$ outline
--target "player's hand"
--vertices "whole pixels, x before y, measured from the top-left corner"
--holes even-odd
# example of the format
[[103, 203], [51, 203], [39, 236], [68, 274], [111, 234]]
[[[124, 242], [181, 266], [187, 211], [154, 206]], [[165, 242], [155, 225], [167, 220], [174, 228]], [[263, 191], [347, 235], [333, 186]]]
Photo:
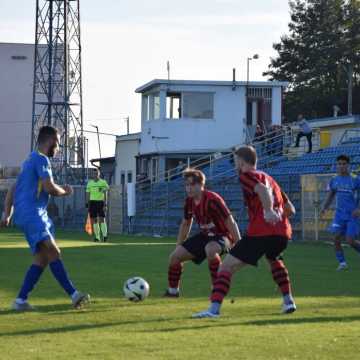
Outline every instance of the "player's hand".
[[73, 188], [69, 185], [64, 185], [63, 188], [64, 192], [65, 190], [65, 195], [72, 195], [73, 193]]
[[271, 209], [264, 212], [264, 217], [265, 221], [271, 224], [275, 224], [281, 220], [281, 218], [279, 214], [272, 209]]
[[288, 202], [284, 204], [284, 215], [288, 218], [296, 214], [296, 210], [294, 206], [292, 206], [294, 205]]
[[360, 209], [356, 209], [352, 212], [352, 216], [358, 218], [360, 218]]

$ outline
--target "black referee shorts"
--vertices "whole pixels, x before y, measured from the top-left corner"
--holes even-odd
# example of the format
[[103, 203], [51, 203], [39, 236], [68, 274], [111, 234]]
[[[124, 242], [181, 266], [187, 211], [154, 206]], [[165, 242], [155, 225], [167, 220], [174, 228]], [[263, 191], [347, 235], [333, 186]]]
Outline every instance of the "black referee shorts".
[[100, 217], [105, 218], [105, 214], [104, 205], [105, 205], [104, 201], [90, 201], [89, 204], [89, 213], [91, 218], [95, 218]]
[[243, 262], [254, 266], [258, 266], [258, 261], [261, 257], [265, 255], [267, 259], [272, 260], [276, 260], [286, 248], [288, 243], [288, 238], [281, 236], [264, 236], [258, 237], [248, 236], [244, 236], [241, 240], [236, 243], [234, 247], [230, 250], [230, 254]]
[[230, 241], [226, 237], [217, 235], [211, 236], [201, 233], [199, 233], [187, 239], [182, 245], [188, 252], [194, 256], [193, 263], [200, 265], [207, 257], [205, 250], [207, 244], [213, 241], [219, 244], [221, 248], [220, 256], [228, 252], [231, 246]]

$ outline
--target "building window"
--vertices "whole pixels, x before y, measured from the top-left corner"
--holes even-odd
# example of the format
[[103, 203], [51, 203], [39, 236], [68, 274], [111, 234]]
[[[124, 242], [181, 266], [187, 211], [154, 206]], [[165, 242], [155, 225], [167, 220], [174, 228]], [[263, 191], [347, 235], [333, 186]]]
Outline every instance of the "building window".
[[258, 119], [257, 123], [267, 127], [271, 125], [272, 121], [272, 87], [249, 87], [248, 92], [248, 117], [247, 121], [248, 125], [252, 124], [251, 115], [251, 111], [249, 107], [251, 107], [251, 103], [255, 101], [258, 103]]
[[181, 93], [177, 93], [169, 92], [167, 93], [166, 102], [166, 118], [169, 119], [177, 119], [181, 118]]
[[121, 182], [120, 180], [122, 186], [123, 185], [125, 184], [125, 174], [123, 171], [121, 174]]
[[182, 93], [183, 101], [183, 118], [204, 119], [214, 119], [214, 93], [204, 93], [198, 92], [196, 93]]
[[127, 183], [132, 183], [132, 172], [130, 171], [128, 171], [127, 176]]
[[160, 94], [158, 93], [153, 96], [153, 114], [152, 118], [158, 120], [156, 119], [160, 119]]
[[160, 117], [160, 96], [159, 92], [154, 94], [145, 95], [143, 96], [142, 105], [142, 115], [144, 120], [146, 121], [159, 119]]

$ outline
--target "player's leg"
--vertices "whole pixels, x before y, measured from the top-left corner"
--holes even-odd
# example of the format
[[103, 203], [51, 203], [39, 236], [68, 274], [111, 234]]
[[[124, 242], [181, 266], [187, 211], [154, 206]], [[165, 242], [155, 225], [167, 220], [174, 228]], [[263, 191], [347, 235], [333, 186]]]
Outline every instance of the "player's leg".
[[335, 254], [336, 258], [339, 263], [339, 265], [337, 269], [339, 271], [348, 269], [348, 265], [347, 265], [343, 249], [341, 242], [344, 237], [342, 234], [335, 234], [334, 239], [334, 244]]
[[221, 264], [221, 255], [227, 252], [230, 247], [229, 240], [224, 237], [217, 237], [216, 240], [208, 242], [209, 243], [205, 246], [205, 250], [208, 261], [209, 272], [210, 272], [212, 284], [213, 286], [217, 276], [218, 270]]
[[94, 217], [96, 218], [93, 218], [93, 226], [94, 236], [94, 240], [95, 242], [99, 242], [101, 241], [101, 237], [100, 228], [98, 217]]
[[360, 253], [360, 242], [355, 238], [359, 236], [360, 231], [359, 220], [357, 219], [352, 219], [347, 223], [346, 236], [346, 240], [349, 245], [357, 252]]
[[94, 242], [99, 242], [100, 240], [100, 227], [98, 223], [98, 217], [97, 202], [95, 201], [90, 201], [89, 204], [89, 210], [90, 218], [93, 230], [94, 236]]
[[103, 202], [99, 202], [99, 218], [100, 228], [102, 235], [104, 243], [105, 242], [107, 241], [108, 233], [107, 225], [106, 222], [105, 217], [104, 202], [102, 201]]
[[208, 310], [197, 313], [193, 315], [193, 318], [214, 318], [219, 316], [223, 300], [226, 296], [230, 290], [231, 280], [234, 273], [242, 268], [248, 264], [230, 254], [228, 254], [225, 258], [219, 269], [216, 280], [215, 280], [210, 299], [211, 302]]
[[267, 239], [267, 246], [266, 257], [268, 261], [274, 282], [277, 284], [279, 289], [282, 294], [283, 298], [283, 313], [291, 313], [296, 311], [296, 307], [295, 302], [293, 298], [290, 279], [288, 271], [284, 262], [280, 254], [286, 249], [288, 241], [286, 238], [276, 236], [272, 236]]
[[214, 286], [215, 281], [217, 277], [218, 270], [221, 264], [221, 259], [220, 254], [222, 250], [221, 246], [216, 242], [215, 241], [211, 241], [206, 245], [205, 250], [208, 261], [208, 266], [211, 278], [212, 286]]
[[68, 275], [64, 265], [61, 258], [61, 253], [59, 248], [55, 242], [53, 238], [42, 242], [39, 247], [42, 252], [47, 255], [49, 266], [51, 271], [53, 275], [60, 285], [69, 296], [72, 300], [73, 306], [76, 308], [80, 306], [89, 301], [90, 298], [88, 294], [81, 293], [75, 288]]
[[34, 259], [32, 264], [29, 268], [26, 274], [21, 288], [15, 301], [12, 306], [14, 310], [23, 311], [32, 310], [33, 308], [28, 302], [28, 297], [30, 293], [33, 289], [39, 280], [44, 270], [48, 264], [47, 256], [40, 252], [34, 254]]
[[347, 224], [345, 221], [337, 216], [335, 216], [329, 230], [333, 235], [334, 233], [334, 244], [335, 254], [336, 258], [339, 263], [337, 270], [340, 271], [348, 268], [347, 265], [343, 249], [341, 243], [342, 240], [346, 234]]
[[194, 256], [186, 249], [185, 249], [183, 245], [178, 245], [175, 249], [170, 255], [169, 259], [168, 274], [168, 288], [164, 295], [166, 297], [171, 297], [175, 298], [179, 297], [180, 293], [179, 288], [180, 290], [180, 282], [181, 276], [183, 269], [183, 263], [186, 261], [193, 260]]
[[262, 243], [255, 238], [246, 236], [239, 241], [238, 241], [225, 258], [219, 269], [216, 280], [213, 287], [212, 293], [210, 298], [211, 304], [208, 310], [193, 315], [194, 318], [215, 317], [219, 316], [221, 307], [224, 297], [228, 294], [230, 287], [232, 275], [237, 271], [247, 265], [257, 266], [257, 261], [266, 253]]

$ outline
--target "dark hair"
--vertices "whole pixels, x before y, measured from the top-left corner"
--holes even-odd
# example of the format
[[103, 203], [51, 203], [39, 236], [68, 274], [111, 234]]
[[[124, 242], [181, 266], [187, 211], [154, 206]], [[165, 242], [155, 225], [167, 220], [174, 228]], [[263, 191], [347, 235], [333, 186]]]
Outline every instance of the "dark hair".
[[350, 161], [350, 157], [344, 154], [340, 155], [336, 158], [336, 161], [346, 161], [349, 165]]
[[183, 173], [183, 178], [186, 180], [190, 178], [192, 178], [194, 183], [205, 185], [206, 180], [206, 176], [205, 175], [202, 171], [195, 169], [191, 168], [187, 168]]
[[58, 130], [55, 128], [51, 126], [44, 126], [40, 128], [37, 141], [39, 143], [37, 144], [42, 144], [48, 140], [50, 138], [58, 135]]
[[236, 157], [237, 156], [242, 159], [247, 163], [251, 165], [255, 165], [257, 161], [257, 156], [255, 148], [251, 146], [243, 146], [235, 150]]

